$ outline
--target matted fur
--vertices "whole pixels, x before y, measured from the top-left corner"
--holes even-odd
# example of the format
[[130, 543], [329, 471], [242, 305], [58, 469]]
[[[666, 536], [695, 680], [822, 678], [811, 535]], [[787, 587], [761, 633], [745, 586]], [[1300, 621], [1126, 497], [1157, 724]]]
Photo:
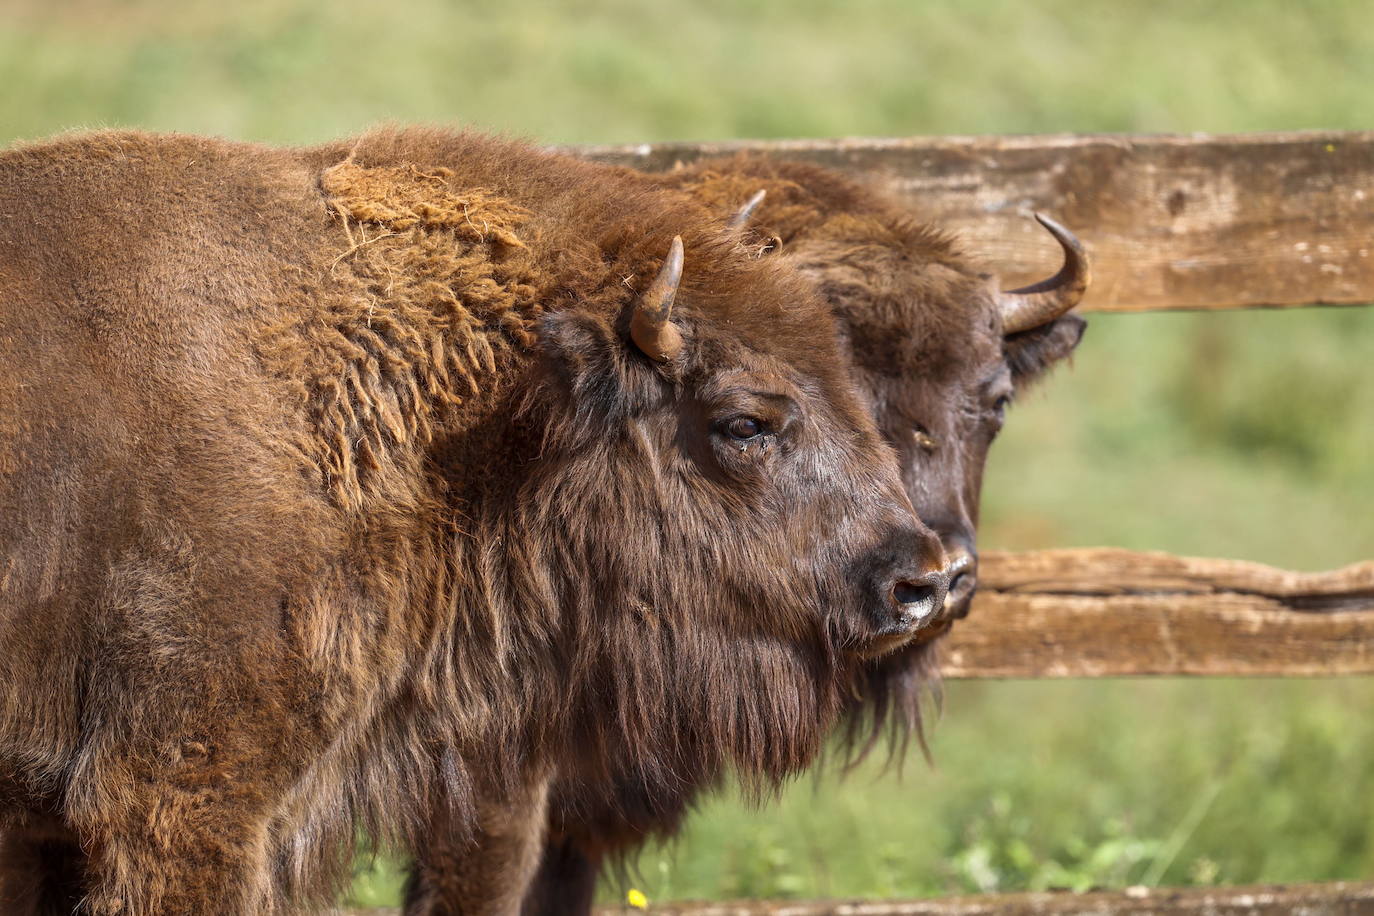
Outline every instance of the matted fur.
[[[944, 562], [938, 543], [913, 517], [890, 452], [858, 401], [830, 312], [786, 262], [752, 259], [699, 205], [644, 178], [472, 134], [389, 129], [313, 150], [282, 150], [196, 138], [117, 132], [78, 135], [0, 153], [0, 513], [0, 681], [0, 792], [5, 828], [0, 894], [12, 912], [58, 911], [80, 896], [90, 914], [282, 913], [328, 900], [346, 877], [358, 830], [407, 849], [421, 847], [437, 810], [456, 849], [477, 840], [502, 874], [458, 871], [443, 886], [468, 908], [509, 911], [533, 865], [550, 773], [591, 785], [628, 772], [645, 785], [684, 788], [731, 767], [762, 790], [814, 759], [891, 601], [891, 582]], [[688, 259], [674, 315], [687, 343], [682, 358], [656, 366], [628, 343], [629, 312], [678, 234]], [[754, 449], [723, 439], [721, 416], [772, 410], [770, 397], [792, 405]], [[51, 865], [41, 881], [22, 873], [34, 861]]]
[[[1083, 319], [1071, 314], [1045, 327], [1004, 339], [992, 276], [960, 247], [955, 237], [920, 221], [887, 196], [834, 172], [805, 164], [744, 156], [704, 162], [660, 177], [667, 186], [686, 190], [725, 218], [761, 189], [768, 193], [739, 240], [756, 258], [780, 257], [805, 272], [838, 316], [868, 407], [901, 461], [905, 487], [922, 519], [940, 532], [948, 550], [972, 552], [983, 464], [1001, 420], [1000, 400], [1027, 386], [1070, 352], [1083, 332]], [[590, 907], [597, 874], [604, 863], [617, 865], [649, 838], [673, 835], [699, 794], [719, 786], [723, 771], [702, 769], [693, 783], [668, 785], [643, 781], [631, 767], [604, 783], [565, 778], [555, 785], [543, 862], [524, 904], [526, 914], [585, 913]], [[864, 667], [861, 686], [846, 697], [841, 748], [849, 763], [866, 755], [885, 735], [899, 759], [913, 735], [922, 744], [922, 698], [938, 689], [938, 637], [967, 609], [975, 568], [941, 623], [919, 641]], [[419, 862], [413, 884], [420, 886], [444, 868], [442, 847]], [[409, 913], [441, 912], [416, 905]]]

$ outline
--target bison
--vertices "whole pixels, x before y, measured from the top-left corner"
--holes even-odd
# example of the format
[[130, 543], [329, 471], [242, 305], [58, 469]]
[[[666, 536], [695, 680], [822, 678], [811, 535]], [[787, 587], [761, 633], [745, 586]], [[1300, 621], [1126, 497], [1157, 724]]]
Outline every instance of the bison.
[[[900, 458], [905, 486], [921, 518], [937, 531], [949, 556], [952, 580], [944, 612], [918, 639], [866, 666], [864, 689], [845, 706], [845, 739], [850, 752], [861, 756], [886, 729], [901, 744], [920, 731], [920, 699], [935, 677], [935, 639], [966, 613], [977, 582], [975, 532], [983, 466], [1011, 399], [1075, 349], [1086, 323], [1071, 311], [1090, 281], [1086, 256], [1077, 239], [1052, 220], [1039, 218], [1063, 248], [1065, 261], [1057, 276], [1026, 288], [1003, 294], [951, 236], [919, 220], [887, 196], [832, 171], [807, 164], [746, 156], [705, 162], [661, 176], [667, 186], [686, 190], [721, 214], [733, 213], [741, 244], [762, 255], [778, 252], [811, 279], [838, 317], [871, 413]], [[652, 835], [672, 835], [697, 794], [719, 783], [721, 771], [701, 770], [690, 784], [647, 783], [629, 766], [607, 784], [563, 778], [554, 787], [543, 862], [525, 903], [526, 916], [587, 912], [603, 860], [623, 856]], [[456, 912], [459, 903], [436, 891], [457, 860], [474, 853], [446, 831], [440, 816], [431, 843], [411, 871], [407, 913]]]
[[234, 914], [291, 912], [326, 900], [346, 877], [358, 830], [406, 849], [424, 847], [432, 818], [487, 857], [459, 862], [436, 885], [465, 911], [512, 910], [539, 859], [550, 784], [685, 787], [730, 768], [761, 789], [808, 765], [873, 659], [901, 648], [938, 619], [948, 580], [940, 540], [914, 516], [894, 458], [857, 393], [831, 311], [787, 258], [755, 258], [701, 205], [646, 178], [471, 133], [389, 129], [316, 149], [278, 149], [197, 138], [112, 132], [76, 135], [0, 152], [0, 902], [6, 913]]

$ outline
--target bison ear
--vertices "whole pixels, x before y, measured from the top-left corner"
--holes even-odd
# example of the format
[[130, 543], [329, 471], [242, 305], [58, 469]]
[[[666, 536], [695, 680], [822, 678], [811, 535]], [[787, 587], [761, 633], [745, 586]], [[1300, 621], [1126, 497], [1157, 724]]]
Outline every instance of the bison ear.
[[573, 309], [547, 314], [540, 320], [538, 334], [548, 380], [546, 391], [568, 399], [573, 415], [584, 418], [592, 416], [616, 422], [634, 415], [653, 403], [665, 382], [660, 373], [649, 371], [626, 345], [621, 332], [600, 316]]
[[601, 362], [615, 344], [613, 333], [606, 323], [593, 314], [572, 309], [546, 313], [538, 322], [538, 337], [544, 351], [550, 355], [574, 365], [585, 365], [590, 362]]
[[769, 255], [777, 254], [781, 252], [783, 244], [781, 237], [775, 234], [760, 238], [755, 245], [751, 246], [755, 252], [755, 256], [760, 258]]
[[608, 323], [596, 315], [573, 309], [546, 314], [539, 322], [538, 336], [543, 350], [557, 375], [561, 376], [570, 390], [582, 388], [592, 379], [609, 379], [619, 375], [624, 353], [624, 345], [620, 337]]
[[1082, 338], [1087, 322], [1077, 314], [1070, 313], [1046, 324], [1004, 337], [1004, 353], [1012, 374], [1013, 385], [1018, 390], [1025, 388], [1042, 376], [1051, 366], [1069, 356]]

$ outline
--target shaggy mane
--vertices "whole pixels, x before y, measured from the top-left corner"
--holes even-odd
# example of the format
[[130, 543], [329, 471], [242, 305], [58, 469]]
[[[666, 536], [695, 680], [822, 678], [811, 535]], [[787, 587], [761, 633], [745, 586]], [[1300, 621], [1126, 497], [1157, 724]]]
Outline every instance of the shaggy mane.
[[485, 189], [452, 189], [450, 168], [368, 167], [346, 160], [321, 172], [319, 185], [338, 228], [342, 252], [332, 262], [318, 306], [269, 337], [263, 352], [283, 377], [301, 381], [317, 431], [306, 443], [332, 497], [344, 508], [358, 508], [377, 488], [377, 477], [397, 456], [397, 446], [424, 446], [434, 438], [437, 420], [468, 400], [487, 393], [501, 353], [533, 346], [542, 293], [537, 266], [519, 232], [530, 216], [526, 209]]

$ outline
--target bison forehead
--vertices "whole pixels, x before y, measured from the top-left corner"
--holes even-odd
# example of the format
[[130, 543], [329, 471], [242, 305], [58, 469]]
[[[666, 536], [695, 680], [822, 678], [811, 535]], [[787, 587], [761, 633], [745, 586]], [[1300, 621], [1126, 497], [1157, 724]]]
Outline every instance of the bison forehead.
[[933, 267], [920, 276], [916, 273], [880, 288], [850, 284], [831, 298], [843, 332], [848, 337], [853, 353], [862, 355], [864, 369], [898, 377], [920, 378], [931, 381], [986, 374], [988, 364], [1001, 358], [1001, 338], [991, 326], [997, 310], [985, 284], [962, 277], [941, 277], [946, 271]]

